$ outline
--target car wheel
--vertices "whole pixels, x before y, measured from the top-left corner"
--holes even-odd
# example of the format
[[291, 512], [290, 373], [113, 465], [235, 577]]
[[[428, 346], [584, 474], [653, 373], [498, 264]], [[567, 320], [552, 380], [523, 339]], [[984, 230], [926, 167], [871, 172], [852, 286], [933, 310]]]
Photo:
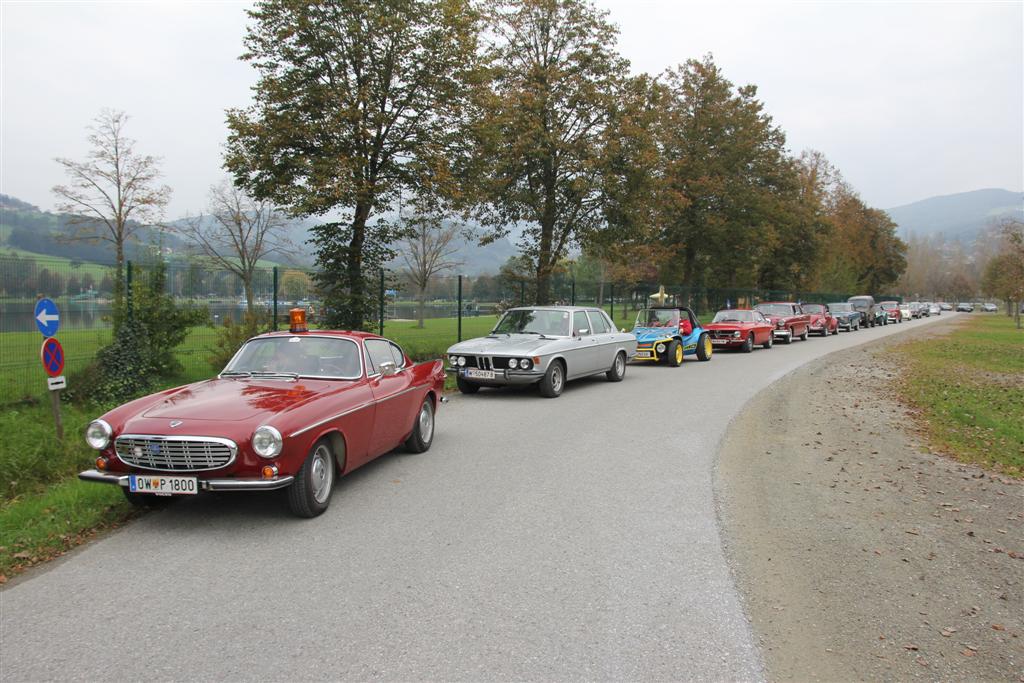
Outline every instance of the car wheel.
[[314, 446], [297, 474], [293, 483], [287, 490], [289, 507], [292, 513], [300, 517], [311, 518], [320, 515], [328, 508], [335, 475], [335, 460], [327, 439], [321, 439]]
[[770, 331], [766, 342], [762, 345], [764, 349], [771, 349], [773, 345], [773, 333]]
[[791, 344], [793, 340], [793, 331], [791, 328], [789, 331], [789, 335], [783, 338], [783, 343], [787, 345]]
[[683, 350], [682, 346], [678, 340], [672, 340], [669, 344], [665, 355], [668, 365], [672, 367], [679, 367], [683, 360]]
[[565, 381], [565, 368], [560, 360], [554, 360], [550, 364], [539, 385], [541, 396], [548, 398], [557, 398], [563, 392]]
[[626, 369], [626, 358], [625, 353], [619, 352], [616, 356], [612, 366], [606, 373], [606, 377], [609, 381], [616, 382], [623, 380]]
[[474, 394], [478, 392], [480, 388], [480, 385], [468, 381], [459, 376], [457, 376], [456, 380], [459, 391], [464, 394]]
[[419, 411], [411, 434], [405, 443], [406, 450], [413, 453], [421, 453], [426, 451], [430, 448], [434, 432], [434, 407], [432, 399], [428, 396], [424, 400]]
[[712, 344], [708, 334], [703, 332], [698, 339], [696, 353], [698, 360], [703, 361], [707, 361], [711, 359], [713, 351], [712, 350]]
[[749, 353], [753, 351], [754, 345], [754, 336], [752, 332], [746, 339], [742, 347], [742, 351], [745, 353]]
[[122, 491], [126, 500], [135, 507], [151, 509], [160, 509], [166, 507], [175, 502], [176, 496], [161, 496], [153, 494], [136, 493], [131, 491], [126, 487], [122, 487]]
[[805, 327], [803, 332], [800, 336], [801, 341], [807, 341], [809, 336], [809, 328]]

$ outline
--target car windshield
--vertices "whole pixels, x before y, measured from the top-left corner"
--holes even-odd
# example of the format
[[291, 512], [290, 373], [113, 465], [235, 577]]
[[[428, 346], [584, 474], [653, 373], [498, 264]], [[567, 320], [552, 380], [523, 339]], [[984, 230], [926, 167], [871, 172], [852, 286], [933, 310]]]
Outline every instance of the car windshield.
[[678, 309], [646, 309], [639, 312], [635, 324], [636, 327], [678, 327], [680, 322], [680, 315]]
[[793, 307], [788, 304], [758, 304], [756, 307], [757, 310], [766, 315], [783, 316], [788, 316], [793, 315]]
[[250, 340], [222, 372], [222, 376], [251, 376], [255, 377], [284, 376], [322, 377], [341, 379], [358, 379], [362, 372], [359, 357], [359, 347], [353, 340], [340, 338], [303, 336], [276, 336]]
[[546, 309], [513, 309], [506, 312], [492, 332], [496, 334], [535, 334], [547, 336], [570, 336], [570, 314], [566, 311]]
[[717, 312], [712, 323], [733, 322], [754, 322], [754, 315], [752, 311], [742, 310], [725, 310]]
[[805, 313], [812, 314], [823, 314], [827, 311], [823, 304], [802, 304], [803, 309]]
[[848, 312], [853, 310], [853, 306], [848, 303], [831, 303], [827, 305], [829, 312]]

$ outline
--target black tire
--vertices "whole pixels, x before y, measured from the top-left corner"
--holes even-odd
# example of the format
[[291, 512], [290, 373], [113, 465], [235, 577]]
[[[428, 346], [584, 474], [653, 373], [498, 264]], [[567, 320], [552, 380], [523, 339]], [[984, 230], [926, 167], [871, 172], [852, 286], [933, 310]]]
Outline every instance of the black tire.
[[707, 333], [705, 332], [698, 337], [696, 355], [699, 361], [709, 361], [712, 356], [711, 344]]
[[666, 350], [665, 356], [667, 364], [671, 367], [678, 367], [681, 363], [682, 359], [679, 355], [680, 341], [673, 339], [669, 344]]
[[772, 348], [774, 335], [772, 331], [770, 331], [768, 337], [767, 341], [762, 345], [764, 349], [768, 350]]
[[741, 349], [743, 353], [752, 353], [754, 346], [754, 336], [751, 332], [747, 337]]
[[322, 439], [315, 443], [292, 484], [287, 490], [288, 505], [291, 512], [298, 517], [311, 518], [320, 515], [328, 508], [335, 477], [335, 459], [328, 440]]
[[790, 334], [786, 337], [785, 336], [783, 343], [787, 345], [788, 345], [792, 343], [794, 339], [793, 330], [791, 329], [789, 330]]
[[560, 360], [554, 360], [550, 364], [539, 384], [540, 395], [547, 398], [557, 398], [564, 391], [566, 368]]
[[153, 494], [137, 493], [132, 492], [126, 487], [122, 487], [122, 491], [126, 500], [135, 507], [147, 509], [161, 509], [170, 505], [175, 502], [176, 496], [162, 496]]
[[800, 336], [801, 341], [807, 341], [809, 336], [809, 328], [805, 327], [803, 332]]
[[467, 381], [462, 376], [456, 376], [457, 387], [462, 394], [474, 394], [478, 392], [480, 388], [480, 385]]
[[412, 432], [405, 442], [406, 449], [412, 453], [422, 453], [430, 449], [434, 432], [434, 403], [430, 396], [426, 396], [416, 416]]
[[626, 369], [626, 356], [624, 352], [619, 352], [616, 356], [612, 366], [606, 373], [607, 380], [613, 382], [618, 382], [623, 380]]

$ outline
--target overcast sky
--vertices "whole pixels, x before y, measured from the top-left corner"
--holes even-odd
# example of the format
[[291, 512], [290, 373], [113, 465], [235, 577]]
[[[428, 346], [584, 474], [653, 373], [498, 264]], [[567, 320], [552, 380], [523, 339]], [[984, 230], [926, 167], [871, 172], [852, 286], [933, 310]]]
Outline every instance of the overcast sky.
[[[887, 208], [932, 196], [990, 187], [1020, 191], [1024, 185], [1024, 3], [890, 3], [692, 3], [677, 1], [599, 0], [621, 28], [620, 49], [637, 71], [655, 72], [710, 52], [734, 84], [756, 84], [768, 111], [785, 131], [792, 151], [821, 149], [872, 206]], [[3, 2], [0, 10], [0, 191], [51, 210], [55, 203], [50, 188], [64, 179], [53, 157], [84, 158], [86, 127], [103, 106], [129, 112], [128, 134], [138, 140], [137, 150], [162, 157], [165, 180], [174, 190], [168, 217], [203, 210], [208, 186], [223, 177], [219, 158], [225, 134], [224, 109], [248, 105], [255, 72], [238, 60], [246, 19], [244, 2], [103, 3], [95, 2]]]

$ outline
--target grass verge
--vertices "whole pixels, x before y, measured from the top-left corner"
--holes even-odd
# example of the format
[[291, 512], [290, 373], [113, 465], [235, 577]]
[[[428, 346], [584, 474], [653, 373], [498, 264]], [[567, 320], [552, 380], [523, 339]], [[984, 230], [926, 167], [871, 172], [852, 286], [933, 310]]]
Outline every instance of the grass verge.
[[946, 337], [912, 342], [894, 348], [907, 369], [898, 387], [902, 398], [918, 409], [930, 446], [959, 460], [982, 465], [1017, 478], [1024, 478], [1024, 331], [1016, 329], [1012, 319], [1002, 315], [974, 314], [966, 323]]

